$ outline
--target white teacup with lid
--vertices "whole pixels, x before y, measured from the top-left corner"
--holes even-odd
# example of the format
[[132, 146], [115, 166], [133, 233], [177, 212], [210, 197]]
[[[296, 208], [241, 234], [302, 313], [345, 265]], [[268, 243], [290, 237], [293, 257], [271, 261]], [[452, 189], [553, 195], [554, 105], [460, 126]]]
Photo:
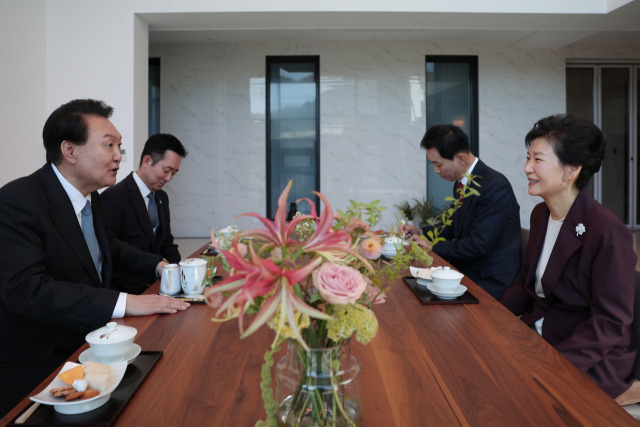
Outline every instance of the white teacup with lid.
[[180, 267], [180, 282], [184, 294], [189, 295], [199, 295], [203, 294], [206, 285], [207, 267], [207, 261], [200, 258], [188, 258], [179, 263]]
[[457, 271], [453, 270], [449, 267], [445, 267], [439, 270], [435, 270], [431, 272], [432, 281], [437, 291], [444, 292], [454, 292], [460, 286], [460, 282], [464, 275]]
[[109, 322], [106, 326], [102, 327], [87, 334], [85, 338], [91, 348], [93, 354], [101, 363], [113, 363], [123, 360], [131, 348], [137, 332], [135, 328], [125, 325], [121, 325], [116, 322]]
[[381, 249], [381, 254], [388, 257], [397, 256], [397, 247], [403, 245], [403, 239], [399, 237], [395, 236], [389, 236], [384, 239], [384, 244]]

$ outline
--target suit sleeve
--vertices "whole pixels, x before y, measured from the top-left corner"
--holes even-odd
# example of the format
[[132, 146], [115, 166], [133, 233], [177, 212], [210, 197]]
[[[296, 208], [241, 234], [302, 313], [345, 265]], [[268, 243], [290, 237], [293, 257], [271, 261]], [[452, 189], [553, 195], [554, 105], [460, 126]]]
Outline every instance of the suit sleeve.
[[104, 216], [111, 232], [117, 237], [121, 236], [122, 225], [124, 218], [124, 213], [123, 209], [124, 203], [122, 200], [117, 200], [119, 199], [116, 192], [112, 192], [105, 190], [100, 196], [102, 203]]
[[590, 221], [587, 232], [598, 233], [595, 239], [583, 248], [583, 260], [580, 265], [590, 269], [588, 286], [590, 287], [590, 316], [586, 321], [576, 327], [572, 335], [564, 341], [557, 344], [555, 348], [580, 369], [585, 372], [601, 360], [614, 346], [627, 344], [629, 327], [633, 319], [633, 308], [635, 288], [635, 274], [636, 256], [633, 250], [632, 237], [626, 226], [618, 221], [607, 220], [603, 217], [595, 221]]
[[57, 231], [47, 215], [45, 206], [33, 204], [33, 200], [27, 201], [18, 190], [11, 193], [5, 191], [0, 194], [0, 272], [0, 299], [8, 311], [26, 318], [53, 324], [60, 324], [80, 332], [94, 329], [104, 324], [111, 318], [118, 296], [117, 291], [74, 281], [86, 276], [78, 262], [74, 261], [65, 262], [65, 257], [68, 253], [65, 242], [59, 241]]
[[[534, 239], [529, 239], [524, 254], [518, 276], [512, 285], [507, 288], [500, 302], [514, 314], [519, 316], [531, 310], [534, 303], [533, 297], [526, 290], [527, 280], [531, 268], [537, 268], [538, 259], [534, 252], [535, 250], [533, 247]], [[530, 218], [531, 230], [532, 234], [539, 232], [536, 228], [537, 218], [542, 213], [541, 204], [533, 210]]]
[[503, 225], [507, 223], [511, 212], [510, 204], [514, 202], [508, 182], [504, 179], [493, 179], [479, 189], [480, 195], [473, 212], [467, 213], [474, 215], [473, 223], [469, 234], [460, 239], [447, 240], [436, 244], [433, 248], [434, 252], [453, 264], [457, 261], [475, 259], [483, 257], [490, 253], [497, 243], [503, 230]]
[[174, 242], [174, 236], [172, 235], [171, 228], [170, 213], [169, 200], [165, 192], [163, 196], [163, 205], [164, 215], [166, 219], [166, 226], [163, 240], [160, 246], [160, 253], [171, 263], [177, 263], [181, 261], [181, 256], [179, 252], [178, 247]]
[[[134, 246], [117, 238], [107, 225], [106, 231], [113, 263], [114, 270], [120, 273], [125, 273], [135, 275], [148, 283], [152, 283], [156, 281], [156, 268], [162, 257], [151, 253], [145, 252]], [[104, 220], [104, 210], [102, 204], [101, 197], [92, 197], [94, 209], [103, 222]]]

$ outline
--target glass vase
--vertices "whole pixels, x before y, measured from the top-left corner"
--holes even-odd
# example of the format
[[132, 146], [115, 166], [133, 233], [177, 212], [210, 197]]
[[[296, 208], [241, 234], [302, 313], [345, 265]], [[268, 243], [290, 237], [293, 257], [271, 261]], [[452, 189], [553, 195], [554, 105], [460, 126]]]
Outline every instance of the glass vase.
[[361, 405], [361, 365], [357, 359], [351, 355], [349, 340], [336, 347], [305, 350], [296, 341], [289, 341], [286, 355], [278, 362], [276, 370], [276, 397], [278, 404], [278, 424], [286, 426], [360, 426], [362, 418]]

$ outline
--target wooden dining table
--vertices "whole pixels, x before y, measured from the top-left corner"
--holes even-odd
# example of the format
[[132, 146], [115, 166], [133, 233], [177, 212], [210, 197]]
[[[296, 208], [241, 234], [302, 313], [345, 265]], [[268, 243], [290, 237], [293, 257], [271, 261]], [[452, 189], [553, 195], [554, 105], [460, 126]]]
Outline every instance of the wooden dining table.
[[[392, 283], [385, 302], [373, 307], [379, 323], [378, 335], [366, 346], [352, 340], [351, 351], [362, 365], [363, 426], [616, 426], [635, 425], [636, 421], [588, 378], [539, 336], [477, 285], [465, 277], [462, 282], [477, 300], [477, 304], [423, 304], [401, 278]], [[162, 355], [130, 398], [115, 421], [116, 426], [252, 426], [265, 416], [259, 383], [264, 354], [274, 337], [272, 330], [264, 327], [245, 339], [240, 339], [237, 322], [216, 323], [211, 321], [215, 309], [203, 304], [193, 304], [185, 311], [174, 314], [119, 318], [118, 323], [135, 327], [138, 331], [135, 342], [145, 351], [161, 351]], [[3, 424], [10, 423], [32, 403], [26, 398], [2, 419]], [[39, 392], [56, 376], [56, 370], [32, 394]], [[449, 265], [435, 255], [433, 266]], [[146, 293], [157, 293], [160, 286], [156, 282]], [[76, 361], [86, 345], [79, 349], [69, 360]]]

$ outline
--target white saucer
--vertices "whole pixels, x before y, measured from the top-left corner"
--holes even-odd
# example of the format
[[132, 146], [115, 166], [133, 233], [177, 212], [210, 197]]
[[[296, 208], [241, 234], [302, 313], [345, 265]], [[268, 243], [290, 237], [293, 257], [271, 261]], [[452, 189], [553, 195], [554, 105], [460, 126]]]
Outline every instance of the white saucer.
[[87, 361], [91, 361], [96, 362], [107, 364], [113, 364], [125, 361], [129, 364], [133, 362], [138, 355], [139, 355], [141, 351], [141, 347], [134, 343], [123, 359], [118, 361], [112, 362], [102, 362], [96, 357], [94, 355], [91, 348], [87, 349], [79, 355], [79, 362], [83, 364]]
[[427, 286], [431, 284], [432, 282], [431, 280], [423, 278], [417, 277], [416, 278], [416, 283], [421, 286]]
[[431, 283], [427, 284], [427, 288], [431, 293], [437, 297], [442, 300], [453, 300], [462, 295], [468, 290], [464, 285], [460, 285], [452, 292], [441, 292], [435, 289], [435, 286]]
[[386, 258], [391, 258], [397, 256], [397, 252], [386, 252], [382, 251], [381, 254], [383, 256], [388, 257]]

